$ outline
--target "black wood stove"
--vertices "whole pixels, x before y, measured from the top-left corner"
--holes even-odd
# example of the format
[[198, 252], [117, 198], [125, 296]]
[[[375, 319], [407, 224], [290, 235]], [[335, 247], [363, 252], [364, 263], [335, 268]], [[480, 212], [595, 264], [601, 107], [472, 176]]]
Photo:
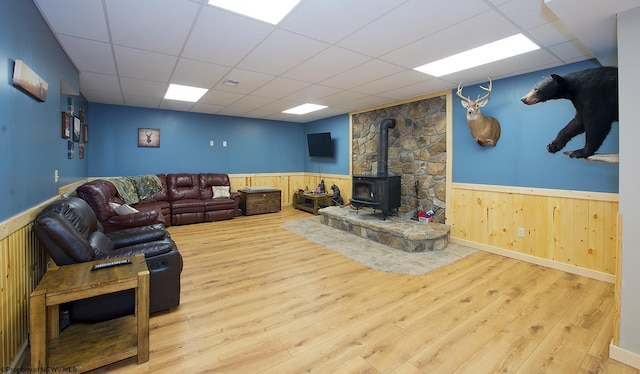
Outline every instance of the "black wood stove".
[[381, 121], [379, 132], [377, 162], [377, 175], [354, 175], [352, 182], [352, 192], [351, 205], [357, 208], [364, 207], [370, 207], [381, 211], [385, 219], [394, 209], [397, 214], [397, 210], [401, 205], [401, 176], [388, 175], [388, 129], [396, 127], [396, 120], [388, 118]]

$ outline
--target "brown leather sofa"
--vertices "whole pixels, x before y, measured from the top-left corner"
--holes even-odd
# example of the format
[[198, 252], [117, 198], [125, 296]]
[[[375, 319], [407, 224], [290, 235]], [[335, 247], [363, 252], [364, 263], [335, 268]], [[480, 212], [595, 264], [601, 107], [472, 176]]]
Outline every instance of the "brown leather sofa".
[[[56, 265], [60, 266], [97, 260], [112, 259], [144, 253], [150, 274], [150, 313], [168, 309], [180, 305], [180, 276], [183, 264], [181, 255], [163, 224], [159, 224], [125, 229], [105, 234], [92, 208], [82, 199], [75, 197], [65, 197], [57, 200], [49, 204], [38, 213], [34, 222], [33, 231]], [[133, 313], [134, 309], [134, 293], [129, 290], [111, 294], [75, 301], [67, 305], [72, 321], [94, 322], [111, 319]]]
[[[141, 212], [157, 212], [166, 225], [180, 225], [231, 219], [238, 215], [240, 200], [240, 193], [229, 191], [229, 197], [219, 197], [213, 195], [213, 187], [225, 187], [230, 190], [230, 181], [227, 174], [213, 173], [174, 173], [172, 174], [156, 174], [162, 183], [162, 190], [139, 202], [130, 205]], [[76, 191], [79, 197], [87, 201], [92, 207], [105, 227], [105, 231], [122, 228], [123, 225], [116, 226], [114, 222], [127, 219], [118, 217], [114, 210], [109, 206], [109, 202], [123, 204], [124, 200], [120, 197], [114, 184], [106, 180], [98, 179], [79, 186]], [[132, 221], [137, 220], [132, 217]], [[136, 218], [142, 220], [142, 217]]]

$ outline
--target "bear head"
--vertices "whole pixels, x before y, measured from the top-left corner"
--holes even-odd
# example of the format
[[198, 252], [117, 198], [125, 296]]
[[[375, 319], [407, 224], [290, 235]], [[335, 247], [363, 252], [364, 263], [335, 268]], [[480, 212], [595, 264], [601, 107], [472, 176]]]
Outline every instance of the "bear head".
[[562, 77], [552, 73], [549, 77], [544, 77], [524, 96], [520, 99], [524, 104], [531, 105], [553, 99], [567, 98], [568, 82]]

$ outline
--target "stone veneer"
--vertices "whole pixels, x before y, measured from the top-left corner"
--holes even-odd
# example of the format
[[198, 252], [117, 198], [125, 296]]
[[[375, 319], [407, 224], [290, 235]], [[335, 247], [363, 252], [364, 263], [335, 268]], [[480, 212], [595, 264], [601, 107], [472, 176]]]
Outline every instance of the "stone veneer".
[[[395, 128], [389, 130], [388, 169], [390, 175], [401, 175], [401, 206], [398, 213], [413, 216], [419, 206], [424, 211], [431, 209], [436, 210], [435, 222], [444, 223], [444, 217], [446, 182], [446, 96], [440, 96], [352, 115], [352, 133], [353, 175], [369, 174], [375, 175], [377, 171], [377, 152], [379, 123], [386, 118], [393, 118], [397, 121]], [[416, 196], [416, 182], [419, 188]]]
[[387, 219], [381, 219], [381, 213], [373, 213], [372, 208], [362, 208], [358, 210], [347, 207], [330, 206], [319, 210], [321, 217], [321, 222], [326, 225], [391, 247], [409, 252], [421, 252], [446, 249], [449, 243], [449, 226], [438, 223], [424, 223], [408, 219], [404, 217], [391, 217]]

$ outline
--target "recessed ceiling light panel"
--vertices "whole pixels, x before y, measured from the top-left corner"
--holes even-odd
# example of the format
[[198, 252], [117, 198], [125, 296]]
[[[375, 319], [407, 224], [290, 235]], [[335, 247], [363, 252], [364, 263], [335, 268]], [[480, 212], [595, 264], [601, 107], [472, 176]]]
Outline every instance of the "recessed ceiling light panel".
[[511, 57], [541, 48], [523, 35], [519, 33], [515, 35], [472, 49], [414, 68], [414, 70], [436, 77], [442, 76]]
[[294, 114], [301, 115], [327, 108], [327, 106], [307, 103], [284, 111], [281, 113]]
[[209, 89], [180, 85], [174, 84], [170, 84], [164, 98], [170, 100], [175, 100], [193, 102], [197, 102]]
[[299, 2], [301, 0], [209, 0], [208, 4], [218, 7], [240, 14], [267, 22], [274, 25], [278, 24]]

